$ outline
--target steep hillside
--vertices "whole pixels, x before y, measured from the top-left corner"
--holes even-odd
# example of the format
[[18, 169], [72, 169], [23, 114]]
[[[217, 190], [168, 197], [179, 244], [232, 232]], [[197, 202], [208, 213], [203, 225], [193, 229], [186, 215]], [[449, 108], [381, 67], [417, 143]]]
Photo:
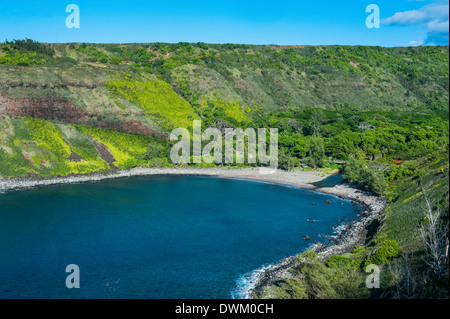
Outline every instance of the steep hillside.
[[[293, 47], [235, 45], [231, 44], [216, 45], [180, 43], [176, 44], [45, 44], [24, 40], [0, 44], [0, 125], [1, 129], [0, 152], [3, 176], [23, 176], [32, 173], [44, 176], [55, 174], [81, 173], [114, 168], [99, 161], [100, 151], [94, 152], [100, 135], [109, 136], [110, 141], [123, 136], [113, 132], [127, 133], [133, 139], [157, 138], [165, 145], [169, 132], [176, 127], [190, 128], [194, 119], [201, 119], [206, 127], [277, 127], [280, 133], [281, 167], [298, 166], [298, 161], [306, 159], [313, 167], [332, 165], [332, 159], [346, 160], [351, 153], [360, 152], [365, 159], [387, 162], [394, 160], [411, 160], [437, 150], [446, 142], [441, 137], [448, 129], [448, 109], [449, 93], [448, 74], [449, 47], [388, 48], [374, 47], [319, 46]], [[71, 153], [41, 143], [34, 132], [41, 129], [58, 137], [73, 150], [71, 136], [85, 140], [92, 152], [83, 157], [83, 170], [73, 163], [62, 169], [43, 169], [39, 164], [70, 160]], [[146, 159], [157, 158], [157, 165], [168, 162], [167, 149], [163, 153], [147, 150]], [[142, 160], [142, 148], [124, 167], [150, 164]], [[311, 145], [312, 137], [319, 135], [318, 145], [320, 159]], [[115, 151], [114, 159], [126, 158]], [[39, 129], [31, 123], [41, 123]], [[112, 154], [113, 146], [107, 146]]]
[[67, 99], [86, 111], [100, 110], [113, 114], [111, 120], [116, 116], [121, 108], [127, 108], [126, 114], [120, 113], [120, 117], [140, 117], [139, 112], [122, 100], [114, 98], [105, 88], [105, 83], [127, 74], [135, 80], [146, 81], [164, 80], [170, 84], [176, 92], [200, 112], [205, 104], [213, 104], [217, 100], [228, 102], [239, 101], [242, 110], [256, 105], [266, 111], [282, 111], [290, 107], [303, 107], [310, 106], [331, 109], [347, 106], [367, 110], [381, 109], [410, 111], [424, 108], [447, 109], [449, 99], [448, 90], [448, 47], [393, 48], [329, 46], [284, 48], [273, 46], [222, 45], [190, 44], [186, 43], [172, 44], [157, 43], [120, 45], [104, 44], [51, 44], [51, 56], [39, 53], [21, 52], [22, 47], [6, 50], [10, 45], [4, 44], [0, 58], [0, 92], [11, 98], [52, 97]]

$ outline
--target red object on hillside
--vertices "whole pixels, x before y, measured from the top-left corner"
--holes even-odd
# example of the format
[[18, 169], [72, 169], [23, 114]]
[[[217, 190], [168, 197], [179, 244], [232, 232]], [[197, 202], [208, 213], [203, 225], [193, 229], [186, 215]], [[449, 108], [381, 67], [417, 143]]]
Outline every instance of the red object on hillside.
[[399, 160], [393, 160], [393, 163], [396, 164], [400, 164], [405, 163], [405, 161]]
[[25, 155], [23, 156], [28, 160], [33, 164], [34, 164], [34, 162], [29, 156]]

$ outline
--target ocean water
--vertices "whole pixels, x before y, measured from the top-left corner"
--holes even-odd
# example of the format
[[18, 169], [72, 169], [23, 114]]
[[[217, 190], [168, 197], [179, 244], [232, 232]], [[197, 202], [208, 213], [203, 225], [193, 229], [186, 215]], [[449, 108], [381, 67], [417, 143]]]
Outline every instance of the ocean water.
[[[242, 297], [244, 279], [265, 265], [276, 263], [285, 257], [299, 253], [312, 245], [314, 241], [326, 242], [319, 234], [333, 235], [333, 227], [354, 218], [358, 213], [350, 201], [312, 191], [266, 183], [196, 176], [149, 176], [116, 179], [80, 184], [58, 185], [0, 194], [0, 298], [221, 298]], [[80, 270], [80, 288], [67, 289], [65, 282], [68, 275], [65, 267], [70, 264], [77, 264]], [[302, 239], [305, 234], [312, 238], [308, 241]], [[332, 199], [333, 203], [323, 203], [327, 199]]]
[[333, 187], [337, 185], [343, 184], [344, 182], [343, 178], [341, 174], [337, 174], [327, 177], [327, 178], [313, 184], [316, 186], [319, 187]]

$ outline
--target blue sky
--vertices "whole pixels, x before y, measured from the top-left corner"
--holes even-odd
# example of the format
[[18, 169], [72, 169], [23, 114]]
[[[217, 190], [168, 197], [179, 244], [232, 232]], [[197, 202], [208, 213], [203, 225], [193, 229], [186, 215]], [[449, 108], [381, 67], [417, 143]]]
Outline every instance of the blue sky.
[[[193, 0], [189, 1], [173, 0], [146, 1], [142, 0], [117, 1], [73, 0], [62, 1], [34, 0], [10, 1], [0, 0], [0, 41], [25, 38], [29, 38], [43, 42], [92, 42], [115, 43], [146, 42], [174, 42], [243, 43], [250, 44], [313, 45], [328, 44], [398, 46], [435, 44], [448, 45], [448, 0], [312, 0], [308, 1], [224, 0]], [[379, 6], [382, 24], [379, 29], [370, 29], [366, 27], [366, 6], [373, 3]], [[80, 7], [80, 29], [68, 29], [65, 24], [66, 17], [70, 14], [65, 12], [66, 5], [74, 3]]]

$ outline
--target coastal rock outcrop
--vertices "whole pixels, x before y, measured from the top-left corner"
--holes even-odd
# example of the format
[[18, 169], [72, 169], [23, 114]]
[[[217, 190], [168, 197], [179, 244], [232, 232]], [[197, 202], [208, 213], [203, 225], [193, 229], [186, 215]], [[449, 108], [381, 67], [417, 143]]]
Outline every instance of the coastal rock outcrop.
[[[320, 237], [329, 238], [329, 242], [325, 243], [315, 242], [315, 246], [311, 248], [317, 252], [322, 260], [326, 260], [333, 255], [340, 255], [352, 251], [356, 245], [364, 245], [367, 234], [367, 226], [385, 210], [387, 204], [385, 197], [377, 197], [372, 194], [358, 190], [345, 184], [327, 188], [321, 188], [320, 191], [325, 193], [339, 196], [353, 200], [356, 205], [361, 205], [364, 209], [358, 216], [358, 220], [334, 228], [333, 230], [340, 228], [342, 229], [336, 237], [318, 234]], [[260, 274], [248, 297], [252, 299], [260, 297], [270, 286], [277, 282], [282, 282], [286, 273], [289, 273], [295, 257], [288, 257], [291, 262], [289, 265], [276, 265]], [[309, 238], [305, 234], [304, 239]]]

